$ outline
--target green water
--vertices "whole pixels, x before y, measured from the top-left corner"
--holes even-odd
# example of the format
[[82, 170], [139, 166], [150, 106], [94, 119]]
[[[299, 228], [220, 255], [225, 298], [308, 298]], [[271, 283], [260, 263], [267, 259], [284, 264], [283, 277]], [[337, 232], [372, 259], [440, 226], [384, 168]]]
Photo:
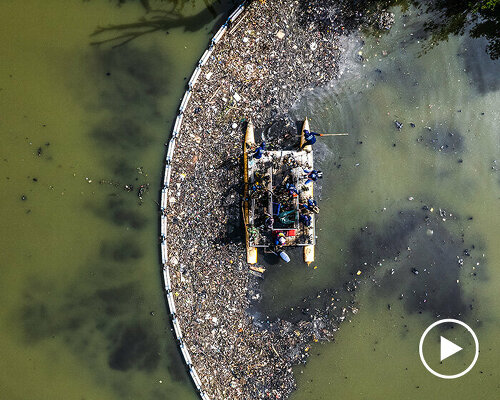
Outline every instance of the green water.
[[[177, 9], [182, 15], [170, 30], [147, 35], [116, 49], [89, 46], [96, 27], [135, 22], [146, 14], [140, 4], [128, 3], [120, 7], [103, 0], [57, 2], [3, 1], [0, 7], [0, 121], [1, 203], [0, 355], [0, 399], [196, 399], [196, 395], [185, 372], [170, 332], [159, 276], [156, 204], [164, 147], [184, 85], [220, 17], [232, 5], [226, 2], [207, 9], [204, 3], [188, 2]], [[498, 336], [500, 309], [496, 294], [500, 290], [498, 242], [500, 179], [492, 161], [500, 159], [498, 122], [500, 105], [499, 65], [488, 60], [478, 43], [465, 38], [453, 39], [419, 58], [418, 25], [412, 15], [381, 40], [367, 39], [363, 63], [353, 61], [359, 49], [351, 42], [345, 75], [334, 87], [307, 94], [293, 111], [297, 119], [308, 115], [315, 131], [349, 131], [349, 137], [322, 140], [315, 154], [325, 172], [321, 194], [317, 262], [308, 269], [301, 264], [267, 270], [263, 288], [265, 310], [272, 316], [325, 288], [339, 288], [360, 267], [363, 279], [353, 298], [360, 311], [343, 323], [334, 343], [313, 346], [307, 367], [296, 367], [299, 388], [293, 399], [343, 399], [498, 398]], [[443, 290], [428, 303], [450, 303], [478, 333], [481, 351], [478, 363], [466, 377], [453, 381], [442, 381], [425, 371], [418, 358], [418, 341], [424, 328], [436, 318], [427, 309], [421, 314], [398, 295], [411, 293], [416, 277], [408, 271], [412, 263], [396, 261], [374, 246], [376, 255], [383, 257], [380, 268], [365, 271], [351, 245], [358, 238], [370, 248], [372, 238], [391, 241], [394, 221], [401, 221], [399, 211], [419, 213], [423, 205], [445, 209], [460, 218], [433, 219], [433, 242], [426, 242], [425, 229], [420, 224], [401, 245], [414, 249], [416, 259], [424, 263], [426, 251], [453, 267], [443, 271]], [[436, 152], [428, 132], [441, 131], [449, 149]], [[474, 243], [475, 248], [461, 270], [456, 266], [455, 257]], [[137, 186], [148, 183], [152, 186], [141, 204], [136, 194]], [[394, 119], [405, 123], [401, 132], [394, 127]], [[372, 230], [372, 237], [359, 232], [365, 225]], [[131, 194], [123, 189], [125, 183], [136, 187]], [[392, 267], [398, 280], [387, 277]], [[448, 244], [442, 248], [437, 244], [443, 237]], [[122, 34], [119, 30], [96, 39]]]
[[[89, 43], [99, 37], [90, 36], [98, 26], [135, 22], [147, 14], [137, 1], [118, 7], [108, 0], [34, 1], [6, 1], [0, 5], [0, 124], [1, 143], [0, 150], [2, 188], [0, 192], [1, 245], [0, 314], [0, 399], [195, 399], [196, 395], [185, 371], [171, 334], [162, 292], [158, 256], [157, 201], [164, 148], [186, 81], [212, 34], [211, 28], [232, 6], [231, 2], [214, 3], [211, 14], [203, 3], [178, 2], [176, 27], [145, 36], [115, 50], [109, 45], [96, 48]], [[152, 184], [141, 205], [136, 193], [139, 184]], [[155, 4], [169, 11], [173, 2]], [[123, 190], [124, 184], [135, 185], [133, 193]], [[101, 37], [106, 38], [123, 34], [117, 30]], [[101, 179], [115, 184], [100, 184]]]
[[[422, 399], [426, 398], [491, 399], [500, 397], [498, 339], [500, 324], [500, 305], [496, 294], [500, 291], [499, 211], [500, 181], [495, 162], [500, 156], [500, 85], [500, 61], [492, 62], [484, 52], [485, 42], [456, 37], [423, 55], [421, 21], [411, 12], [406, 17], [401, 16], [390, 34], [377, 38], [367, 38], [363, 48], [353, 42], [348, 43], [347, 68], [341, 80], [332, 87], [306, 94], [295, 108], [296, 119], [310, 116], [312, 128], [320, 132], [350, 132], [350, 137], [324, 138], [315, 149], [320, 168], [328, 172], [322, 183], [318, 238], [317, 270], [297, 265], [271, 273], [264, 283], [264, 308], [270, 316], [300, 306], [303, 297], [327, 296], [322, 289], [340, 289], [334, 296], [354, 302], [359, 311], [344, 322], [333, 343], [313, 346], [308, 365], [295, 368], [299, 388], [292, 399]], [[418, 356], [419, 339], [426, 327], [435, 320], [452, 316], [461, 319], [473, 327], [479, 337], [480, 355], [476, 366], [464, 377], [450, 381], [437, 378], [425, 370]], [[352, 278], [359, 268], [362, 273], [358, 288], [352, 297], [342, 290], [344, 283]], [[445, 367], [459, 372], [468, 366], [466, 356], [448, 359]], [[429, 344], [428, 353], [439, 354], [438, 340]], [[414, 222], [417, 226], [405, 237], [405, 226]], [[447, 210], [446, 221], [439, 217], [439, 208]], [[363, 260], [377, 264], [374, 268], [363, 266]], [[395, 126], [394, 120], [404, 123], [400, 132]], [[430, 215], [429, 228], [424, 223], [424, 215]], [[417, 302], [427, 290], [426, 303]], [[460, 258], [466, 259], [462, 268], [457, 264]], [[472, 249], [469, 256], [464, 256], [464, 249]], [[419, 275], [412, 274], [412, 268], [417, 268]], [[435, 212], [421, 210], [425, 206]], [[359, 61], [360, 50], [364, 60]], [[432, 272], [427, 278], [426, 269]]]

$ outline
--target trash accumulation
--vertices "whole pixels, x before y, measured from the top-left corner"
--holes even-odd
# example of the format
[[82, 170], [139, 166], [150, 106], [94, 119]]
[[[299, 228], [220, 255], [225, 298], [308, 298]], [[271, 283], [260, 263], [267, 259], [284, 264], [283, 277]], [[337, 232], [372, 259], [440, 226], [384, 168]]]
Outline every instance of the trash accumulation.
[[[296, 387], [291, 367], [306, 360], [310, 343], [330, 339], [349, 310], [340, 306], [334, 317], [321, 310], [309, 313], [302, 321], [258, 321], [247, 313], [254, 292], [258, 292], [258, 282], [246, 262], [241, 208], [243, 191], [242, 156], [245, 122], [250, 118], [256, 127], [277, 133], [274, 143], [298, 140], [287, 115], [289, 109], [305, 90], [332, 82], [338, 75], [341, 52], [339, 45], [340, 33], [335, 30], [319, 31], [304, 24], [300, 16], [301, 5], [298, 1], [269, 0], [251, 2], [236, 22], [227, 27], [227, 31], [204, 61], [190, 92], [187, 104], [183, 101], [182, 126], [176, 125], [176, 145], [170, 161], [171, 173], [166, 206], [162, 206], [162, 216], [166, 218], [167, 234], [160, 239], [167, 244], [168, 256], [166, 260], [175, 308], [175, 317], [182, 331], [182, 343], [188, 351], [205, 395], [212, 399], [286, 399]], [[285, 125], [284, 131], [272, 127]]]

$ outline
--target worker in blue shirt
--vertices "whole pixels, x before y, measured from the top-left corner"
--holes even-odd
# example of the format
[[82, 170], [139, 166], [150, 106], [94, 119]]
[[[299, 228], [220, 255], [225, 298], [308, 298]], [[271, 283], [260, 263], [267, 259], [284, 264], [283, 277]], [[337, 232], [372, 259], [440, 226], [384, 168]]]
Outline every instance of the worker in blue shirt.
[[260, 159], [262, 157], [263, 153], [266, 149], [265, 141], [263, 141], [259, 147], [255, 150], [254, 157], [256, 159]]
[[317, 206], [317, 202], [313, 198], [309, 198], [307, 201], [307, 203], [301, 204], [299, 205], [302, 207], [307, 210], [312, 212], [316, 214], [319, 213], [319, 207]]
[[302, 147], [302, 148], [308, 145], [313, 145], [316, 141], [316, 136], [321, 136], [323, 135], [315, 132], [312, 132], [308, 130], [304, 130], [304, 137], [305, 141], [303, 146]]
[[312, 170], [311, 171], [304, 169], [304, 171], [307, 175], [306, 176], [307, 179], [305, 183], [306, 185], [310, 183], [311, 182], [316, 182], [317, 180], [322, 178], [322, 171]]
[[305, 225], [304, 226], [308, 227], [311, 225], [312, 221], [311, 216], [307, 214], [300, 214], [299, 218], [299, 222], [301, 222]]
[[286, 183], [286, 189], [287, 189], [290, 196], [295, 197], [299, 194], [299, 193], [296, 187], [293, 183]]

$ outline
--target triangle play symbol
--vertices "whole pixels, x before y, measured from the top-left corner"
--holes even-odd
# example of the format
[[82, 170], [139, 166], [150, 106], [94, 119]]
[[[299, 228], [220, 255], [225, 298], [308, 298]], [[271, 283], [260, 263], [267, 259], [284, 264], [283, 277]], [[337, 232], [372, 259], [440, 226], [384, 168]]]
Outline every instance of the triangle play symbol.
[[440, 361], [442, 361], [447, 358], [453, 355], [462, 350], [462, 348], [442, 336], [440, 336]]

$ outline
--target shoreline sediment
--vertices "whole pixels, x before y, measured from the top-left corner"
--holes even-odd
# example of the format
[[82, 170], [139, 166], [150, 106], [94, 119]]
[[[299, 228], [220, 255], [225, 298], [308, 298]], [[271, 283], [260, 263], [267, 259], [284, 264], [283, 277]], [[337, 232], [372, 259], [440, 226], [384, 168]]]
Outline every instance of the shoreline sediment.
[[[335, 316], [325, 317], [318, 311], [294, 323], [283, 320], [269, 322], [257, 321], [247, 313], [258, 281], [249, 273], [245, 260], [245, 248], [241, 224], [242, 176], [239, 158], [242, 154], [244, 122], [250, 118], [258, 128], [269, 127], [273, 121], [289, 121], [287, 111], [305, 90], [332, 82], [338, 77], [341, 54], [340, 34], [332, 31], [322, 32], [301, 24], [299, 1], [268, 0], [263, 3], [256, 1], [237, 8], [225, 25], [218, 31], [189, 81], [189, 88], [182, 101], [167, 154], [161, 206], [162, 259], [167, 297], [177, 338], [183, 355], [202, 398], [211, 399], [244, 399], [287, 398], [296, 387], [291, 367], [305, 360], [311, 342], [330, 339], [347, 312], [345, 308], [338, 310]], [[287, 138], [279, 136], [276, 141], [281, 143]]]

